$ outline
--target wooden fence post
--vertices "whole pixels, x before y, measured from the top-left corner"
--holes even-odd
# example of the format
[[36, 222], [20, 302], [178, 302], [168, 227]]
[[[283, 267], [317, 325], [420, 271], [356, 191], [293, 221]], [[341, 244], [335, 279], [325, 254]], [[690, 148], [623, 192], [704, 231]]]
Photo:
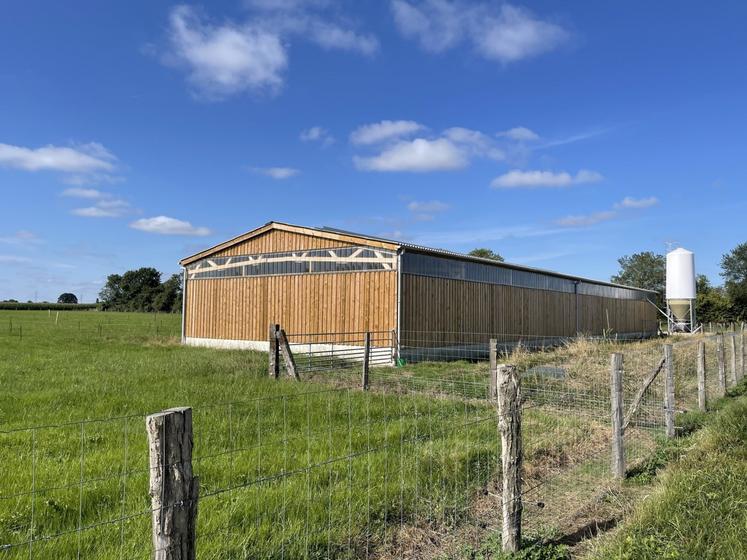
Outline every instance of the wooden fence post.
[[669, 344], [664, 345], [665, 369], [664, 398], [665, 426], [666, 436], [672, 439], [675, 435], [675, 425], [674, 421], [675, 411], [674, 382], [673, 346]]
[[271, 324], [269, 328], [269, 333], [268, 337], [269, 343], [269, 376], [277, 379], [279, 376], [280, 365], [279, 360], [279, 350], [278, 341], [280, 326], [279, 324]]
[[738, 381], [737, 374], [737, 347], [736, 334], [733, 333], [729, 335], [730, 341], [730, 378], [732, 387], [736, 385]]
[[278, 332], [278, 340], [277, 338], [280, 354], [282, 355], [287, 375], [292, 377], [300, 382], [300, 377], [298, 373], [294, 357], [292, 353], [288, 339], [284, 329], [281, 328]]
[[489, 362], [490, 366], [489, 389], [489, 398], [493, 399], [497, 397], [497, 339], [490, 339], [489, 344]]
[[620, 479], [624, 478], [625, 472], [625, 461], [623, 433], [623, 353], [613, 353], [611, 357], [610, 379], [611, 393], [612, 421], [612, 472], [614, 477]]
[[519, 551], [521, 544], [522, 499], [521, 494], [521, 474], [523, 458], [521, 427], [521, 401], [520, 378], [515, 365], [497, 365], [498, 425], [501, 437], [502, 471], [503, 484], [502, 501], [502, 547], [504, 552], [514, 552]]
[[364, 344], [363, 362], [362, 373], [362, 389], [366, 392], [369, 388], [369, 365], [370, 359], [371, 339], [371, 335], [370, 331], [365, 333]]
[[154, 560], [195, 560], [196, 522], [199, 485], [198, 478], [193, 475], [192, 462], [193, 437], [192, 430], [192, 411], [190, 407], [170, 409], [147, 417], [146, 424], [149, 446], [150, 483], [149, 490], [151, 498]]
[[724, 340], [723, 334], [718, 334], [716, 338], [717, 348], [716, 347], [718, 366], [718, 376], [719, 396], [722, 397], [726, 395], [726, 372], [725, 363]]
[[739, 375], [738, 380], [741, 381], [744, 377], [747, 372], [745, 363], [747, 360], [747, 348], [745, 345], [745, 326], [742, 322], [740, 337], [740, 342], [741, 354]]
[[395, 366], [397, 365], [399, 358], [399, 345], [398, 341], [397, 332], [394, 328], [391, 331], [392, 361], [392, 365]]
[[698, 404], [699, 410], [705, 412], [707, 408], [706, 379], [706, 368], [705, 341], [698, 341], [697, 360], [698, 395]]

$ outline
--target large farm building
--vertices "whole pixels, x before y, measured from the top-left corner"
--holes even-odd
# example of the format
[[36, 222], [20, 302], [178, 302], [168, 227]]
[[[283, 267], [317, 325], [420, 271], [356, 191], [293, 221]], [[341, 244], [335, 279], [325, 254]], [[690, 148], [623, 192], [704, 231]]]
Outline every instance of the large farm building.
[[654, 292], [520, 266], [335, 229], [306, 227], [272, 222], [180, 261], [185, 270], [183, 338], [187, 344], [232, 348], [267, 349], [269, 324], [280, 324], [287, 333], [325, 333], [326, 340], [345, 340], [345, 333], [387, 332], [398, 346], [445, 345], [491, 337], [530, 340], [560, 339], [578, 334], [641, 337], [657, 334], [657, 309], [649, 302]]

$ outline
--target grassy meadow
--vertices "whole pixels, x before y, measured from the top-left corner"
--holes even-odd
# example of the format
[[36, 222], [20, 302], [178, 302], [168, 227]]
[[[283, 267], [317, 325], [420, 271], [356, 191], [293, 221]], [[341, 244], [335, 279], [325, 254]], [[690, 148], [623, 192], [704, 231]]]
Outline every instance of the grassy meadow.
[[615, 559], [655, 560], [663, 558], [695, 560], [704, 558], [733, 559], [747, 557], [747, 540], [744, 535], [747, 521], [747, 381], [742, 381], [740, 385], [729, 390], [729, 398], [715, 402], [716, 413], [694, 417], [696, 427], [704, 426], [701, 430], [674, 443], [675, 460], [658, 476], [652, 493], [621, 528], [601, 540], [587, 556], [596, 560]]
[[5, 474], [0, 480], [0, 558], [71, 558], [124, 558], [151, 557], [145, 414], [176, 406], [193, 406], [195, 441], [194, 469], [201, 482], [198, 542], [200, 558], [291, 558], [358, 557], [364, 551], [388, 546], [385, 527], [427, 520], [447, 526], [461, 518], [476, 488], [485, 485], [495, 472], [497, 443], [494, 409], [485, 403], [394, 393], [370, 392], [266, 378], [266, 356], [255, 352], [217, 350], [179, 346], [179, 316], [74, 312], [1, 311], [0, 316], [0, 460]]
[[[256, 352], [184, 347], [179, 344], [180, 316], [94, 312], [0, 311], [0, 459], [5, 475], [0, 478], [0, 558], [149, 558], [151, 554], [145, 414], [176, 406], [192, 406], [194, 426], [194, 472], [199, 476], [198, 551], [199, 558], [396, 558], [408, 547], [421, 547], [421, 557], [440, 557], [448, 535], [479, 513], [481, 529], [468, 537], [475, 540], [498, 527], [499, 502], [495, 493], [500, 446], [495, 407], [485, 399], [488, 372], [487, 363], [426, 363], [371, 370], [372, 392], [358, 390], [356, 370], [317, 374], [301, 383], [267, 378], [267, 356]], [[543, 479], [564, 469], [574, 471], [551, 506], [536, 512], [535, 522], [551, 527], [569, 499], [582, 502], [578, 488], [591, 493], [608, 477], [608, 353], [625, 348], [631, 392], [659, 359], [660, 347], [657, 341], [628, 346], [582, 340], [555, 350], [538, 353], [517, 352], [509, 358], [525, 373], [525, 393], [530, 400], [524, 414], [526, 482], [544, 492]], [[547, 365], [564, 367], [568, 379], [552, 381], [532, 369]], [[648, 452], [652, 438], [643, 433], [640, 453]], [[651, 407], [658, 414], [661, 406], [654, 400]]]

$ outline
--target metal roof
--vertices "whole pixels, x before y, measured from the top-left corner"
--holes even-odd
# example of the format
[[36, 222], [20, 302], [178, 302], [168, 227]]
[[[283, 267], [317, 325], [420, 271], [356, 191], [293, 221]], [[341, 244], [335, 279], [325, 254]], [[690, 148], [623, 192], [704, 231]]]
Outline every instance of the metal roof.
[[326, 226], [317, 227], [309, 226], [301, 226], [284, 222], [271, 221], [258, 228], [188, 257], [184, 258], [179, 262], [183, 265], [197, 258], [207, 256], [213, 251], [240, 242], [254, 234], [259, 234], [275, 225], [290, 227], [330, 234], [344, 235], [361, 239], [394, 245], [403, 250], [455, 259], [481, 263], [493, 266], [536, 273], [599, 285], [628, 289], [653, 294], [659, 294], [656, 291], [598, 280], [542, 269], [477, 257], [444, 249], [433, 248], [398, 240], [369, 235]]
[[592, 279], [584, 277], [562, 273], [554, 271], [510, 263], [466, 254], [444, 249], [428, 247], [403, 241], [368, 235], [326, 226], [320, 227], [309, 227], [308, 229], [348, 235], [381, 242], [396, 244], [402, 248], [416, 252], [486, 264], [506, 268], [548, 275], [583, 282], [619, 288], [624, 288], [658, 295], [657, 291]]

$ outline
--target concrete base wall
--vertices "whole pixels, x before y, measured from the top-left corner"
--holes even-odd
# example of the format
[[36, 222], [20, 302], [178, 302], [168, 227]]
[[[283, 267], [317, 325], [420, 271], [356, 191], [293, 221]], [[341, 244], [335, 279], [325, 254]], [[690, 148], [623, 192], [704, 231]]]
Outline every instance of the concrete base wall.
[[206, 338], [186, 337], [183, 344], [190, 346], [205, 347], [221, 349], [229, 349], [252, 350], [267, 352], [269, 351], [269, 341], [238, 340]]
[[[350, 361], [363, 362], [363, 346], [324, 343], [290, 343], [291, 350], [300, 367], [303, 368], [304, 360], [312, 359], [316, 360], [328, 358], [335, 358]], [[244, 350], [251, 350], [269, 352], [269, 341], [256, 341], [187, 337], [183, 340], [185, 345], [221, 349]], [[392, 363], [392, 349], [388, 347], [372, 347], [370, 353], [370, 364], [375, 365], [384, 365]]]

